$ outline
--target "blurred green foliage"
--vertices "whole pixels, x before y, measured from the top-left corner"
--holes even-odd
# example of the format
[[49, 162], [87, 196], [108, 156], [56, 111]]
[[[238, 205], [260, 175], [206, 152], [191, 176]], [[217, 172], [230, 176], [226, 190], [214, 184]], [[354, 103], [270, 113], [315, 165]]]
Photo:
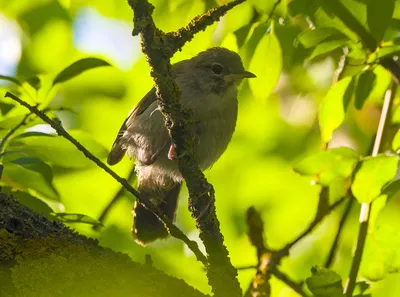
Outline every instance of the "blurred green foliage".
[[[217, 213], [233, 265], [239, 267], [257, 264], [256, 253], [246, 235], [245, 212], [251, 205], [261, 212], [265, 225], [265, 236], [269, 246], [278, 250], [297, 237], [313, 220], [317, 212], [321, 185], [330, 187], [330, 204], [349, 193], [350, 186], [358, 201], [376, 201], [360, 273], [369, 283], [368, 293], [375, 297], [400, 296], [398, 269], [400, 265], [400, 199], [397, 181], [386, 187], [396, 176], [399, 144], [398, 125], [399, 95], [395, 94], [384, 146], [386, 155], [368, 159], [377, 129], [384, 93], [390, 86], [390, 74], [379, 64], [380, 59], [397, 56], [400, 51], [398, 43], [400, 28], [400, 0], [340, 0], [361, 26], [359, 30], [370, 37], [363, 46], [353, 28], [345, 25], [325, 1], [311, 0], [282, 0], [270, 16], [276, 0], [256, 0], [243, 3], [231, 11], [219, 22], [200, 33], [172, 58], [174, 62], [188, 58], [212, 46], [224, 46], [240, 53], [247, 69], [257, 74], [258, 79], [243, 83], [240, 92], [237, 128], [231, 143], [222, 157], [206, 174], [215, 187]], [[140, 50], [140, 39], [131, 36], [132, 12], [126, 0], [107, 1], [103, 0], [0, 0], [0, 135], [3, 139], [0, 152], [3, 190], [11, 192], [25, 204], [47, 216], [56, 216], [86, 235], [98, 238], [102, 245], [129, 254], [134, 261], [144, 262], [145, 254], [151, 254], [156, 267], [185, 281], [204, 292], [210, 292], [202, 266], [180, 241], [170, 238], [156, 242], [145, 248], [136, 244], [131, 237], [133, 196], [125, 194], [114, 204], [98, 232], [92, 229], [97, 219], [119, 190], [119, 184], [89, 161], [66, 140], [53, 134], [51, 129], [12, 100], [3, 98], [6, 91], [12, 91], [29, 103], [36, 105], [63, 126], [95, 155], [104, 160], [122, 122], [130, 110], [152, 86], [148, 65]], [[311, 276], [311, 267], [324, 265], [344, 210], [342, 205], [324, 220], [313, 233], [296, 245], [282, 264], [282, 270], [295, 280], [301, 281]], [[338, 292], [337, 279], [346, 279], [352, 260], [358, 229], [359, 203], [354, 203], [341, 235], [331, 271], [315, 270], [307, 283], [314, 294], [327, 282], [326, 274], [333, 278], [333, 291]], [[175, 30], [187, 24], [193, 17], [228, 1], [218, 0], [154, 0], [156, 25], [164, 31]], [[200, 242], [192, 219], [187, 209], [187, 193], [184, 189], [181, 196], [176, 223], [188, 236]], [[298, 296], [291, 289], [272, 277], [272, 296]], [[114, 168], [121, 176], [127, 176], [132, 168], [132, 161], [126, 158]], [[239, 270], [239, 279], [243, 288], [247, 288], [255, 270]]]

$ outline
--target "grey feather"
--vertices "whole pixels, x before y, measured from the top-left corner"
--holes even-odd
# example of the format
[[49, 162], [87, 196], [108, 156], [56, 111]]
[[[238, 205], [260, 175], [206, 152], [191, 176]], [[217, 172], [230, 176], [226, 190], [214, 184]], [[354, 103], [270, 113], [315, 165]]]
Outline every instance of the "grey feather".
[[[223, 48], [212, 48], [191, 59], [182, 61], [172, 66], [171, 72], [181, 92], [180, 103], [193, 111], [193, 124], [189, 126], [195, 146], [195, 153], [201, 170], [207, 169], [220, 157], [227, 147], [235, 129], [238, 108], [237, 95], [237, 87], [243, 78], [255, 76], [245, 70], [239, 56], [235, 53]], [[164, 123], [164, 119], [157, 105], [154, 87], [133, 109], [123, 124], [114, 143], [108, 158], [108, 163], [112, 165], [118, 163], [126, 153], [135, 160], [139, 184], [138, 191], [156, 204], [162, 203], [169, 191], [183, 180], [178, 168], [176, 160], [169, 160], [168, 155], [171, 143], [170, 137]]]

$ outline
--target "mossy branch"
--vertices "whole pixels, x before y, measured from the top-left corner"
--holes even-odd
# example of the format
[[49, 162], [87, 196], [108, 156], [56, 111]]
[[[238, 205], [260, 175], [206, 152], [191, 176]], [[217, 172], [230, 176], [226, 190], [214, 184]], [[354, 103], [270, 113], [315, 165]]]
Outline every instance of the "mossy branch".
[[151, 266], [133, 262], [128, 255], [99, 246], [97, 241], [74, 232], [59, 222], [50, 221], [21, 204], [11, 196], [0, 193], [0, 295], [12, 297], [19, 296], [85, 297], [104, 296], [149, 296], [172, 297], [178, 296], [207, 297], [181, 280], [174, 278]]
[[[133, 35], [140, 34], [142, 43], [142, 49], [151, 67], [151, 75], [154, 80], [157, 93], [159, 109], [164, 114], [166, 127], [170, 134], [173, 143], [176, 147], [177, 155], [182, 157], [178, 158], [178, 166], [181, 173], [186, 182], [189, 192], [189, 206], [193, 217], [200, 232], [200, 237], [206, 248], [209, 266], [207, 272], [209, 283], [215, 296], [240, 297], [242, 293], [237, 277], [237, 272], [230, 262], [228, 251], [223, 243], [223, 236], [220, 231], [214, 205], [214, 191], [199, 168], [194, 156], [193, 144], [190, 140], [187, 124], [191, 119], [191, 111], [183, 108], [179, 102], [180, 92], [178, 87], [171, 75], [170, 71], [171, 67], [170, 60], [174, 53], [179, 49], [197, 33], [216, 21], [230, 9], [239, 4], [245, 0], [237, 0], [223, 6], [213, 9], [207, 13], [197, 17], [189, 23], [189, 25], [175, 32], [166, 34], [155, 26], [152, 16], [155, 7], [146, 0], [127, 0], [134, 12], [134, 24]], [[204, 209], [209, 209], [206, 215]]]

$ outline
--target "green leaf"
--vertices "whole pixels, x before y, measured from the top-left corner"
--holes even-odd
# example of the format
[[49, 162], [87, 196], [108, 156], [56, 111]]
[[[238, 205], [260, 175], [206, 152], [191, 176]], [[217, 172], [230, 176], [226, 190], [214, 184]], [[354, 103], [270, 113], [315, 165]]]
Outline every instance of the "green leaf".
[[[45, 161], [58, 166], [68, 168], [83, 168], [94, 164], [93, 162], [87, 158], [72, 144], [67, 140], [60, 136], [49, 137], [37, 136], [31, 136], [12, 140], [9, 145], [9, 150], [22, 150], [24, 155], [26, 155], [39, 158]], [[108, 153], [107, 149], [96, 141], [89, 135], [81, 131], [69, 131], [70, 134], [79, 142], [95, 155], [100, 158], [106, 157]]]
[[[374, 224], [370, 226], [367, 238], [360, 271], [360, 275], [373, 281], [377, 281], [383, 279], [389, 273], [397, 273], [400, 269], [400, 215], [400, 198], [398, 195], [396, 198], [389, 201], [387, 203], [379, 212], [375, 220]], [[373, 261], [370, 259], [376, 259]]]
[[5, 193], [12, 195], [14, 197], [20, 202], [24, 205], [49, 219], [53, 216], [50, 214], [54, 212], [52, 208], [45, 202], [39, 198], [34, 196], [29, 193], [20, 191], [14, 191], [9, 187], [3, 187], [2, 192]]
[[26, 78], [26, 82], [30, 84], [34, 89], [38, 90], [41, 86], [41, 81], [39, 77], [38, 76], [35, 76], [31, 77], [27, 79]]
[[295, 16], [301, 14], [301, 15], [305, 15], [312, 16], [318, 8], [317, 1], [315, 0], [293, 0], [288, 3], [288, 8], [290, 15]]
[[377, 79], [376, 75], [373, 71], [369, 70], [366, 71], [361, 73], [359, 77], [357, 82], [357, 86], [355, 92], [355, 99], [354, 103], [355, 107], [359, 110], [362, 109], [363, 106], [373, 89], [376, 83], [376, 79]]
[[4, 102], [0, 102], [0, 110], [2, 115], [4, 116], [9, 112], [15, 107], [15, 105]]
[[268, 98], [278, 82], [282, 68], [282, 55], [280, 45], [278, 40], [274, 34], [271, 32], [264, 35], [258, 45], [253, 56], [249, 66], [249, 71], [253, 72], [258, 77], [249, 80], [250, 87], [255, 97], [262, 99]]
[[42, 136], [47, 137], [54, 137], [57, 135], [51, 134], [50, 134], [38, 131], [29, 131], [20, 134], [14, 137], [13, 140], [15, 140], [28, 137], [34, 137], [32, 136], [38, 137]]
[[315, 267], [311, 270], [313, 275], [305, 280], [309, 289], [314, 295], [316, 297], [340, 297], [344, 296], [343, 293], [343, 289], [341, 277], [335, 272], [331, 270], [324, 268], [319, 268]]
[[392, 147], [393, 151], [397, 152], [400, 148], [400, 130], [398, 130], [393, 139], [392, 143]]
[[342, 47], [348, 43], [348, 39], [346, 38], [341, 39], [328, 41], [322, 42], [324, 43], [319, 44], [314, 48], [312, 52], [309, 56], [308, 58], [311, 60], [316, 57], [321, 55], [326, 54], [340, 47]]
[[52, 170], [50, 166], [38, 158], [26, 157], [19, 158], [9, 161], [4, 161], [4, 170], [2, 180], [3, 181], [10, 186], [16, 189], [20, 189], [24, 190], [31, 189], [49, 199], [55, 200], [59, 201], [59, 195], [52, 182], [53, 178]]
[[385, 32], [390, 25], [395, 5], [395, 0], [367, 0], [367, 23], [370, 31], [375, 38], [378, 42], [382, 40]]
[[355, 151], [349, 148], [342, 147], [340, 148], [335, 148], [327, 151], [323, 151], [308, 157], [296, 164], [293, 169], [297, 172], [303, 175], [313, 175], [318, 177], [320, 185], [328, 185], [334, 181], [337, 177], [349, 177], [352, 173], [356, 164], [360, 160], [360, 155]]
[[101, 222], [89, 216], [83, 214], [69, 213], [53, 213], [54, 218], [62, 222], [67, 223], [83, 223], [92, 225], [97, 226], [104, 226]]
[[299, 34], [298, 38], [297, 38], [300, 43], [306, 48], [310, 48], [317, 45], [323, 41], [329, 38], [336, 40], [339, 39], [345, 39], [345, 35], [335, 28], [331, 27], [317, 27], [317, 28], [303, 32], [304, 33]]
[[397, 170], [398, 160], [398, 156], [377, 155], [379, 156], [365, 158], [361, 163], [361, 165], [357, 171], [355, 175], [354, 180], [352, 186], [352, 191], [354, 195], [360, 203], [365, 202], [371, 202], [380, 195], [381, 191], [385, 184], [392, 180], [396, 174]]
[[6, 80], [12, 82], [17, 85], [21, 86], [22, 84], [18, 79], [13, 77], [2, 75], [0, 75], [0, 80]]
[[53, 86], [58, 83], [61, 83], [71, 79], [77, 76], [85, 71], [98, 67], [105, 66], [111, 66], [109, 63], [101, 59], [95, 58], [86, 58], [79, 60], [70, 65], [59, 73], [56, 77], [53, 82]]
[[325, 142], [329, 142], [335, 129], [337, 129], [343, 122], [345, 117], [345, 113], [352, 96], [355, 83], [355, 80], [351, 77], [346, 77], [338, 82], [329, 90], [322, 103], [319, 112], [319, 123], [321, 131], [322, 140]]

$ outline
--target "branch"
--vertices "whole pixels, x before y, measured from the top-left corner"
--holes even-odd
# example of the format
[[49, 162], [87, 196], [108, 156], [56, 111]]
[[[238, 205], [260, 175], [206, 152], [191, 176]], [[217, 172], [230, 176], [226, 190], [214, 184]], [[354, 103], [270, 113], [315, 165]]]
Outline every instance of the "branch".
[[280, 260], [276, 261], [278, 254], [270, 251], [265, 242], [263, 234], [264, 228], [263, 229], [264, 223], [259, 213], [255, 209], [254, 207], [250, 207], [247, 212], [247, 223], [249, 228], [248, 235], [252, 245], [257, 249], [258, 264], [257, 271], [244, 297], [269, 297], [271, 294], [271, 288], [269, 282], [271, 275], [273, 275], [282, 281], [300, 295], [304, 297], [309, 297], [303, 290], [301, 285], [292, 280], [289, 276], [279, 270], [276, 266]]
[[280, 280], [290, 287], [290, 288], [301, 296], [304, 297], [309, 297], [309, 296], [302, 288], [302, 283], [298, 283], [291, 279], [284, 273], [277, 268], [276, 266], [272, 266], [271, 269], [271, 274], [273, 274], [276, 278]]
[[[170, 70], [171, 66], [170, 59], [175, 52], [179, 49], [197, 33], [216, 21], [230, 9], [245, 1], [238, 0], [212, 10], [204, 15], [198, 17], [186, 27], [181, 29], [176, 33], [170, 33], [166, 34], [156, 27], [152, 18], [154, 7], [146, 0], [127, 0], [134, 12], [134, 25], [133, 34], [140, 34], [142, 42], [142, 49], [151, 67], [151, 76], [153, 77], [157, 93], [159, 108], [165, 118], [165, 123], [177, 152], [178, 157], [178, 167], [187, 185], [189, 193], [189, 206], [207, 252], [209, 265], [207, 271], [207, 275], [209, 283], [215, 296], [241, 296], [242, 292], [237, 277], [237, 272], [230, 262], [228, 251], [223, 242], [223, 236], [219, 229], [219, 222], [216, 215], [214, 204], [214, 188], [209, 184], [194, 158], [193, 142], [189, 141], [187, 125], [191, 120], [191, 110], [183, 109], [179, 102], [180, 93], [179, 88], [171, 76]], [[209, 210], [208, 214], [204, 216], [204, 210]]]
[[351, 197], [344, 211], [341, 219], [339, 223], [338, 230], [336, 234], [335, 238], [326, 261], [324, 267], [329, 268], [333, 263], [333, 262], [339, 242], [343, 229], [351, 210], [352, 206], [354, 202], [354, 198], [352, 197]]
[[185, 43], [193, 39], [194, 35], [204, 30], [209, 26], [216, 22], [230, 10], [236, 6], [246, 1], [247, 0], [234, 0], [226, 4], [210, 10], [207, 13], [197, 16], [193, 19], [184, 27], [175, 32], [166, 33], [166, 40], [169, 46], [172, 53], [174, 53], [182, 48]]
[[[358, 274], [361, 263], [363, 253], [366, 239], [368, 232], [368, 227], [369, 223], [372, 204], [373, 203], [365, 202], [361, 204], [360, 221], [360, 225], [356, 248], [351, 267], [349, 275], [344, 289], [344, 293], [347, 297], [351, 297], [355, 288]], [[372, 157], [376, 156], [380, 151], [383, 134], [386, 123], [392, 102], [395, 96], [396, 92], [397, 85], [392, 82], [392, 87], [386, 91], [380, 119], [372, 153]]]
[[[305, 230], [296, 238], [279, 251], [278, 252], [279, 256], [277, 260], [280, 261], [283, 256], [288, 255], [290, 249], [296, 244], [304, 238], [311, 233], [318, 224], [323, 221], [323, 219], [335, 209], [344, 201], [347, 200], [345, 196], [334, 203], [328, 208], [324, 214], [317, 214], [317, 215], [313, 221], [306, 230]], [[323, 193], [323, 190], [320, 192]]]
[[140, 296], [151, 296], [170, 297], [179, 296], [208, 297], [181, 280], [167, 275], [161, 271], [149, 265], [144, 265], [133, 261], [128, 255], [99, 246], [97, 240], [88, 238], [73, 231], [61, 223], [56, 221], [52, 222], [21, 204], [11, 196], [0, 193], [0, 283], [2, 296], [49, 296], [56, 297], [77, 296]]
[[249, 230], [248, 232], [248, 236], [252, 245], [256, 248], [258, 262], [257, 271], [247, 291], [244, 296], [247, 297], [258, 296], [262, 296], [269, 297], [271, 293], [271, 288], [269, 283], [270, 275], [269, 267], [271, 256], [271, 254], [266, 247], [263, 234], [264, 230], [264, 223], [260, 215], [253, 206], [248, 208], [246, 217]]
[[20, 122], [5, 135], [2, 139], [0, 143], [0, 153], [3, 153], [5, 149], [5, 146], [9, 138], [20, 128], [25, 125], [27, 120], [32, 113], [27, 113]]
[[166, 215], [162, 213], [148, 201], [141, 199], [138, 192], [127, 182], [127, 180], [121, 177], [96, 157], [74, 138], [58, 123], [50, 119], [46, 114], [39, 110], [38, 110], [36, 106], [32, 106], [11, 93], [7, 92], [5, 96], [14, 100], [23, 106], [27, 108], [30, 112], [35, 114], [54, 129], [59, 135], [65, 138], [69, 141], [88, 158], [110, 175], [124, 187], [129, 192], [135, 196], [144, 205], [158, 217], [168, 228], [172, 236], [185, 242], [189, 248], [196, 256], [198, 261], [202, 262], [205, 265], [207, 265], [207, 260], [198, 247], [197, 243], [187, 238], [184, 233], [173, 224]]
[[[126, 190], [123, 186], [122, 186], [115, 195], [109, 203], [104, 209], [98, 219], [99, 222], [103, 223], [111, 210], [117, 201], [122, 197]], [[133, 166], [128, 175], [127, 180], [129, 184], [131, 184], [135, 178], [136, 174], [135, 167]], [[94, 225], [92, 229], [97, 231], [102, 226], [100, 225]]]

